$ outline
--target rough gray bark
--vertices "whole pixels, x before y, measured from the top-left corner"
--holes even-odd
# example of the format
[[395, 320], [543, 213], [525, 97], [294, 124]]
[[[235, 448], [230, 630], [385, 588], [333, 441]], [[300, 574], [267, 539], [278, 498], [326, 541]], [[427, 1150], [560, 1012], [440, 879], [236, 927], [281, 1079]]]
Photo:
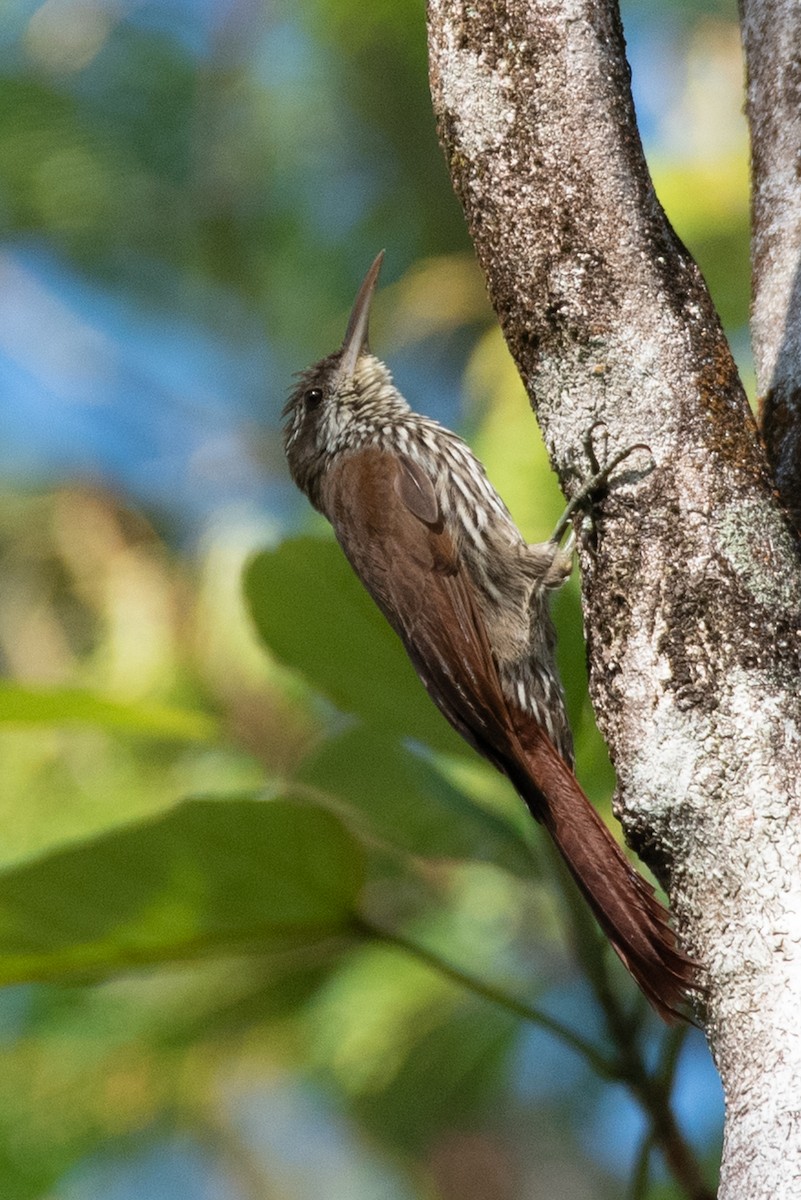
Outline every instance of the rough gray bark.
[[801, 255], [801, 190], [798, 171], [801, 164], [801, 10], [795, 0], [742, 0], [742, 29], [748, 74], [747, 110], [752, 136], [752, 270], [753, 276], [752, 339], [761, 405], [762, 428], [779, 490], [797, 528], [801, 532]]
[[626, 470], [604, 502], [595, 555], [582, 554], [592, 696], [618, 772], [617, 809], [630, 841], [667, 885], [685, 944], [704, 966], [709, 989], [703, 1021], [727, 1094], [727, 1119], [720, 1196], [733, 1200], [801, 1196], [801, 840], [799, 772], [801, 757], [801, 571], [794, 537], [773, 493], [774, 484], [718, 319], [697, 268], [676, 238], [655, 198], [637, 134], [618, 12], [611, 0], [429, 0], [430, 74], [440, 135], [494, 303], [564, 486], [570, 494], [588, 468], [583, 443], [595, 421], [605, 424], [612, 449], [645, 441], [653, 452], [653, 470]]

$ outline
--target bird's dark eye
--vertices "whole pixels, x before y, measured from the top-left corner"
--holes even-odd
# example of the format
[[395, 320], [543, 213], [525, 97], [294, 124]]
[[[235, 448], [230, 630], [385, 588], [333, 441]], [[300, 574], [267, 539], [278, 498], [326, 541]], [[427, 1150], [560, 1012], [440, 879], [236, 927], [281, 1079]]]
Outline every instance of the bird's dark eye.
[[323, 393], [322, 389], [318, 387], [308, 389], [305, 393], [305, 399], [306, 405], [310, 408], [316, 408], [323, 401]]

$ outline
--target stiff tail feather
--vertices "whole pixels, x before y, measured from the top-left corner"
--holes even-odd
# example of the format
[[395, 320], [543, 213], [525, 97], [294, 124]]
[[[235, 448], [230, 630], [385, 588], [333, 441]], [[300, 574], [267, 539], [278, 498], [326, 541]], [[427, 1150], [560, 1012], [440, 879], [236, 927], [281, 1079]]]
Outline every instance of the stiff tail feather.
[[658, 1014], [669, 1023], [678, 1018], [688, 1019], [680, 1007], [687, 1003], [688, 991], [695, 985], [696, 963], [680, 951], [667, 912], [650, 886], [632, 866], [576, 781], [575, 776], [540, 728], [529, 726], [519, 737], [527, 770], [524, 778], [513, 779], [523, 799], [548, 830], [585, 898], [612, 946]]

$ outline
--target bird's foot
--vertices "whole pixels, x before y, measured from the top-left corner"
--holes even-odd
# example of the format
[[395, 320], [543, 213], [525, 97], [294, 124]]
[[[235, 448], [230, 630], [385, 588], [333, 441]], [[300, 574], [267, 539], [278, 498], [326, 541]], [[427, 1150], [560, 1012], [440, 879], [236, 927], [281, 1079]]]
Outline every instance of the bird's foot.
[[[584, 447], [590, 466], [590, 475], [569, 502], [552, 535], [551, 542], [559, 543], [570, 525], [571, 532], [564, 549], [572, 551], [575, 541], [576, 516], [592, 515], [593, 508], [606, 491], [612, 474], [619, 465], [637, 450], [643, 450], [651, 454], [650, 447], [644, 443], [635, 443], [607, 458], [608, 431], [604, 423], [599, 421], [592, 426], [585, 437]], [[598, 429], [603, 429], [603, 447], [600, 461], [595, 446], [594, 435]], [[652, 457], [650, 469], [655, 465]]]

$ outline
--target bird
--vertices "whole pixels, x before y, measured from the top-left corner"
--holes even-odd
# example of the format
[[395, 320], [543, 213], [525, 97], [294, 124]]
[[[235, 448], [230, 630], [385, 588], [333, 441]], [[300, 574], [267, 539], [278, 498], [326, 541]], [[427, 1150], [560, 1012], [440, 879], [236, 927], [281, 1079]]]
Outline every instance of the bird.
[[341, 347], [302, 373], [284, 409], [284, 448], [292, 480], [329, 522], [352, 568], [402, 642], [419, 677], [437, 707], [466, 742], [507, 777], [535, 819], [548, 831], [611, 945], [657, 1013], [668, 1023], [683, 1016], [695, 975], [695, 962], [680, 949], [667, 912], [650, 885], [634, 868], [582, 790], [574, 773], [572, 741], [555, 654], [556, 634], [549, 610], [549, 598], [571, 575], [574, 533], [564, 545], [560, 541], [576, 506], [596, 492], [626, 452], [613, 458], [573, 502], [549, 542], [527, 543], [477, 457], [460, 437], [430, 418], [415, 413], [395, 385], [388, 367], [370, 351], [368, 339], [370, 310], [384, 255], [383, 250], [370, 266], [356, 297]]

